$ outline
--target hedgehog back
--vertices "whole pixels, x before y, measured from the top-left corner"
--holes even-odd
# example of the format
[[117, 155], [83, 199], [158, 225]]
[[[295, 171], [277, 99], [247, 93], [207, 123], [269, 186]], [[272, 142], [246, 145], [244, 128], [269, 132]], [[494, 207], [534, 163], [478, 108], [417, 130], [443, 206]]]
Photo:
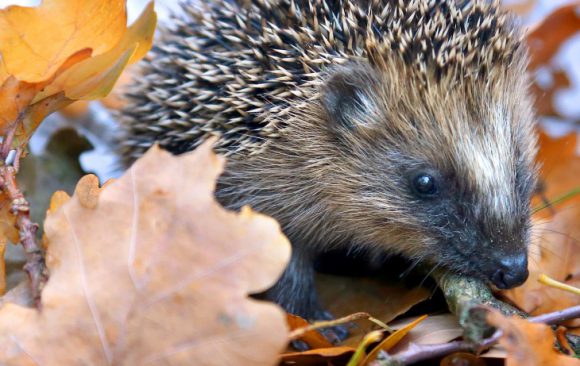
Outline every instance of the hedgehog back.
[[429, 81], [451, 80], [458, 82], [483, 78], [496, 66], [508, 67], [515, 52], [519, 49], [520, 37], [514, 29], [511, 18], [499, 9], [499, 1], [444, 1], [422, 0], [401, 1], [279, 0], [220, 1], [203, 0], [184, 4], [182, 16], [174, 18], [170, 27], [162, 28], [153, 50], [139, 68], [137, 77], [126, 93], [129, 102], [122, 112], [121, 119], [125, 133], [122, 142], [122, 154], [128, 162], [138, 158], [155, 142], [176, 154], [192, 150], [209, 136], [220, 136], [216, 149], [223, 153], [258, 153], [282, 132], [285, 119], [299, 103], [316, 97], [321, 77], [329, 67], [355, 59], [367, 60], [378, 67], [387, 60], [395, 58], [403, 61], [413, 73], [417, 88], [428, 87]]

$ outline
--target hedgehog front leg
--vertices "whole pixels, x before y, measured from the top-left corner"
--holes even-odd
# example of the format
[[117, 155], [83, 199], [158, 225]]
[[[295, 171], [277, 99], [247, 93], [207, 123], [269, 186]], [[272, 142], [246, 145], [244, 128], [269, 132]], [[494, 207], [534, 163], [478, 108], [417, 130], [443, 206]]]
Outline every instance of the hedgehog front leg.
[[[314, 275], [313, 258], [311, 254], [294, 246], [290, 263], [276, 285], [266, 292], [265, 297], [279, 304], [289, 313], [300, 316], [310, 321], [327, 320], [333, 319], [333, 317], [329, 312], [324, 310], [319, 303], [314, 281]], [[335, 326], [337, 327], [326, 328], [321, 331], [326, 338], [333, 344], [339, 343], [348, 337], [348, 330], [346, 326]], [[298, 344], [293, 345], [301, 349], [305, 348]]]

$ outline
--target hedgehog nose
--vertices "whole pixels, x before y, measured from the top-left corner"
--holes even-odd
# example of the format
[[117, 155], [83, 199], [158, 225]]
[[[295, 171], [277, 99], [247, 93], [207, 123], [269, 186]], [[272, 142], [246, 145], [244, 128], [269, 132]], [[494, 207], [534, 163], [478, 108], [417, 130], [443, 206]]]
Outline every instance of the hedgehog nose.
[[500, 289], [508, 289], [516, 287], [524, 283], [528, 277], [529, 274], [527, 266], [527, 254], [522, 254], [507, 256], [499, 260], [498, 267], [495, 272], [491, 275], [490, 279], [493, 284]]

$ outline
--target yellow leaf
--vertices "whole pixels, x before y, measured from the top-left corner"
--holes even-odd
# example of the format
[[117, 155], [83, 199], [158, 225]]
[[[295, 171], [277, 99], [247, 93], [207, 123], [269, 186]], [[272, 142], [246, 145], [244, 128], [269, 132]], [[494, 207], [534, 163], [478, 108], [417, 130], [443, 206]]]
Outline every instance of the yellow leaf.
[[408, 333], [420, 323], [427, 318], [427, 315], [423, 315], [415, 320], [409, 324], [391, 334], [371, 351], [366, 358], [363, 364], [366, 365], [370, 362], [376, 359], [377, 356], [380, 351], [384, 351], [387, 352], [400, 342]]
[[65, 96], [70, 99], [98, 99], [106, 96], [110, 92], [126, 65], [140, 60], [150, 49], [156, 24], [156, 14], [153, 7], [153, 3], [150, 3], [135, 23], [128, 28], [123, 37], [113, 49], [101, 55], [93, 57], [78, 63], [64, 72], [45, 88], [45, 90], [37, 95], [33, 102], [46, 98], [61, 91], [65, 91]]
[[101, 365], [142, 365], [151, 364], [192, 365], [276, 365], [281, 350], [286, 347], [288, 334], [284, 312], [277, 305], [248, 298], [249, 294], [258, 293], [273, 285], [284, 269], [290, 257], [290, 245], [276, 221], [245, 208], [239, 213], [227, 211], [218, 204], [214, 196], [215, 183], [224, 166], [224, 159], [213, 154], [210, 142], [195, 151], [176, 157], [155, 147], [119, 179], [100, 189], [94, 175], [81, 179], [71, 200], [54, 204], [61, 207], [51, 211], [44, 225], [48, 244], [46, 261], [51, 276], [42, 293], [42, 311], [10, 303], [0, 306], [0, 365], [27, 365], [32, 361], [47, 366], [84, 364]]
[[32, 100], [39, 89], [38, 85], [19, 81], [12, 76], [8, 76], [0, 86], [0, 133], [5, 134], [7, 130], [13, 127], [16, 122], [18, 117], [21, 112]]
[[310, 351], [285, 353], [281, 355], [281, 365], [345, 365], [355, 352], [355, 349], [351, 347], [340, 346], [338, 347], [324, 348], [309, 350]]
[[9, 75], [5, 65], [3, 61], [2, 55], [0, 53], [0, 83], [1, 83], [8, 78]]
[[[109, 93], [127, 64], [136, 61], [146, 53], [151, 46], [156, 23], [156, 16], [151, 2], [136, 22], [127, 30], [124, 1], [84, 0], [74, 1], [56, 0], [46, 0], [38, 8], [27, 8], [14, 6], [0, 12], [0, 133], [4, 134], [16, 127], [14, 147], [22, 146], [47, 115], [80, 99], [96, 99], [104, 97]], [[11, 43], [14, 48], [6, 48]]]
[[3, 57], [6, 71], [5, 75], [10, 74], [21, 81], [31, 82], [40, 82], [49, 79], [70, 56], [83, 49], [91, 49], [93, 55], [100, 55], [110, 50], [122, 37], [126, 28], [125, 0], [45, 0], [37, 8], [12, 6], [0, 11], [0, 52]]

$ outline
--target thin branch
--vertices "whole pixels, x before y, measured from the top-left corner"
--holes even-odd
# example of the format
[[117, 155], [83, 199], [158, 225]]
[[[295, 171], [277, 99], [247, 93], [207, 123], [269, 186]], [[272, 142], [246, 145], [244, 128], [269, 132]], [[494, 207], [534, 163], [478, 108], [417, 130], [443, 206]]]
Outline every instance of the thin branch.
[[27, 272], [31, 282], [32, 295], [36, 305], [40, 306], [40, 297], [41, 291], [48, 278], [47, 272], [44, 259], [44, 253], [37, 240], [38, 225], [31, 220], [29, 204], [18, 186], [16, 180], [16, 169], [12, 166], [0, 166], [0, 187], [7, 195], [11, 202], [11, 210], [16, 218], [16, 226], [19, 231], [19, 237], [21, 245], [23, 246], [26, 258], [24, 269]]
[[358, 320], [362, 319], [366, 319], [379, 325], [384, 329], [391, 330], [388, 326], [379, 320], [373, 317], [369, 314], [364, 312], [359, 312], [338, 319], [326, 321], [317, 321], [307, 326], [300, 328], [296, 329], [289, 334], [289, 339], [294, 340], [298, 339], [308, 332], [319, 329], [324, 328], [336, 326], [352, 322]]
[[22, 120], [22, 114], [20, 114], [12, 127], [3, 138], [2, 144], [0, 147], [0, 158], [1, 158], [3, 162], [5, 162], [12, 148], [12, 145], [16, 131], [16, 126], [18, 126]]
[[571, 319], [580, 318], [580, 305], [572, 307], [562, 310], [544, 314], [529, 318], [528, 321], [536, 323], [542, 323], [546, 324], [551, 325], [559, 324], [563, 322]]

